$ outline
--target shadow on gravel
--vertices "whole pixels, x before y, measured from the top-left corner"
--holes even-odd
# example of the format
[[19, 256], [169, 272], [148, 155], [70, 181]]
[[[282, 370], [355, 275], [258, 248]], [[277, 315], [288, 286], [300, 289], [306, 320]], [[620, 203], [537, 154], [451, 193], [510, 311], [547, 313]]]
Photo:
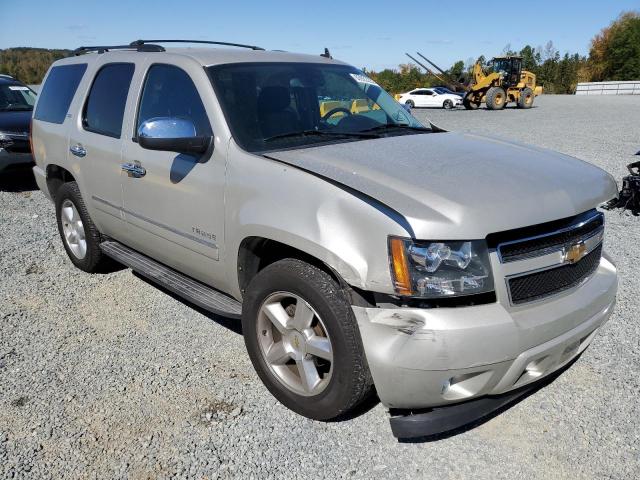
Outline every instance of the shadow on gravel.
[[0, 173], [0, 191], [11, 192], [21, 192], [38, 190], [34, 175], [30, 168], [25, 167], [20, 169], [13, 170]]
[[537, 393], [552, 383], [568, 369], [581, 357], [582, 353], [562, 368], [540, 381], [536, 387], [514, 401], [498, 409], [483, 417], [477, 419], [459, 428], [438, 434], [434, 435], [419, 437], [402, 439], [398, 439], [398, 443], [428, 443], [442, 440], [462, 434], [479, 426], [500, 415], [532, 395]]
[[134, 276], [157, 289], [170, 296], [179, 302], [189, 307], [231, 331], [237, 334], [242, 334], [242, 329], [240, 320], [221, 316], [212, 313], [192, 303], [177, 295], [160, 285], [151, 281], [145, 277], [133, 271], [132, 272]]

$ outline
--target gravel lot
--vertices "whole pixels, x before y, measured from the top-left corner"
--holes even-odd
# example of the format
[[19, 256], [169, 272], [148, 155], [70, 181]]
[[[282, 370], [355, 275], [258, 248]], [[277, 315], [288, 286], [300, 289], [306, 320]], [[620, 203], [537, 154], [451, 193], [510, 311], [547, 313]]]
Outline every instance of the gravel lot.
[[[301, 418], [277, 403], [260, 383], [245, 352], [238, 326], [230, 320], [201, 313], [125, 270], [105, 275], [87, 275], [71, 267], [58, 238], [53, 209], [27, 176], [5, 175], [0, 191], [0, 478], [227, 478], [235, 475], [244, 478], [509, 478], [636, 478], [640, 470], [640, 352], [638, 248], [640, 244], [640, 219], [608, 212], [607, 248], [619, 267], [621, 282], [616, 312], [580, 360], [556, 381], [495, 418], [463, 433], [430, 442], [398, 443], [391, 435], [385, 410], [377, 403], [346, 422], [322, 423]], [[417, 118], [428, 116], [443, 128], [489, 133], [559, 150], [599, 165], [620, 179], [639, 147], [640, 97], [544, 97], [529, 112], [510, 108], [504, 112], [415, 110]]]

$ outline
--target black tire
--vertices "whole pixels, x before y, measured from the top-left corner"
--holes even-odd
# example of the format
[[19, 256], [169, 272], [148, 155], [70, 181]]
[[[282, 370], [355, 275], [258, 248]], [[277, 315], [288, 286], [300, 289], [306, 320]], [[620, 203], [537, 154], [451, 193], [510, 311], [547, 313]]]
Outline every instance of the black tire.
[[443, 108], [446, 109], [450, 109], [454, 108], [454, 104], [453, 104], [452, 100], [448, 99], [443, 102]]
[[[268, 266], [258, 273], [249, 284], [243, 303], [242, 326], [246, 346], [255, 370], [272, 395], [288, 408], [301, 415], [315, 420], [330, 420], [344, 415], [366, 399], [372, 392], [372, 378], [365, 358], [364, 349], [355, 317], [344, 292], [333, 278], [319, 268], [297, 259], [284, 259]], [[277, 292], [289, 292], [302, 298], [315, 310], [326, 328], [333, 352], [331, 364], [331, 375], [325, 388], [317, 395], [303, 396], [290, 389], [279, 379], [266, 362], [258, 336], [266, 331], [258, 332], [259, 316], [264, 301]]]
[[465, 109], [470, 110], [475, 110], [479, 108], [480, 104], [476, 102], [471, 101], [470, 97], [466, 96], [463, 100], [463, 105]]
[[504, 89], [500, 87], [492, 87], [486, 92], [485, 102], [488, 110], [500, 110], [504, 108], [506, 104], [507, 100], [507, 95]]
[[407, 105], [411, 108], [415, 108], [415, 103], [411, 100], [407, 100], [405, 103], [405, 105]]
[[[101, 242], [101, 235], [89, 215], [76, 182], [69, 182], [62, 185], [56, 193], [55, 198], [56, 214], [59, 233], [64, 247], [72, 263], [78, 268], [86, 272], [91, 273], [108, 270], [114, 264], [111, 260], [103, 254], [99, 246]], [[86, 246], [86, 254], [81, 258], [74, 254], [66, 240], [63, 228], [62, 207], [65, 201], [69, 201], [74, 205], [76, 210], [80, 217], [84, 231]]]
[[521, 91], [520, 96], [517, 103], [518, 108], [526, 109], [531, 108], [534, 102], [535, 97], [534, 93], [531, 89], [527, 87]]

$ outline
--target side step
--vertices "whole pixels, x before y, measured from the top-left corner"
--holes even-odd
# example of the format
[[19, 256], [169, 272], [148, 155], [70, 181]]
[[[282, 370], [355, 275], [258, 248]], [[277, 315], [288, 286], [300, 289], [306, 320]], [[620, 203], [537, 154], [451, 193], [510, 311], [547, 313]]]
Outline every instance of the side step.
[[212, 313], [231, 318], [241, 318], [241, 304], [237, 300], [202, 283], [176, 271], [116, 241], [109, 240], [101, 243], [100, 248], [105, 254], [152, 281], [192, 303]]

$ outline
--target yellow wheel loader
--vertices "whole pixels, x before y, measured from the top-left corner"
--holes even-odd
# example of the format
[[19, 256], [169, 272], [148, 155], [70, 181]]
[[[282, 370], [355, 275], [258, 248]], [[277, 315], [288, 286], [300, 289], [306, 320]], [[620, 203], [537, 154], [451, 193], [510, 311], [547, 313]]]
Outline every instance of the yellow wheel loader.
[[532, 108], [535, 96], [542, 94], [542, 87], [536, 85], [536, 75], [528, 71], [522, 69], [522, 57], [514, 56], [493, 58], [489, 64], [489, 68], [486, 73], [478, 62], [473, 66], [470, 83], [467, 87], [467, 92], [463, 100], [464, 107], [471, 110], [476, 109], [484, 102], [489, 110], [501, 110], [510, 102], [515, 102], [518, 108]]
[[542, 86], [536, 85], [536, 75], [531, 72], [522, 69], [522, 57], [516, 56], [495, 57], [489, 62], [488, 71], [483, 70], [482, 66], [478, 61], [474, 64], [469, 82], [465, 85], [451, 78], [448, 74], [419, 52], [416, 53], [442, 75], [439, 75], [431, 69], [407, 53], [408, 57], [441, 81], [449, 83], [452, 89], [464, 92], [463, 104], [466, 109], [475, 110], [484, 102], [489, 110], [501, 110], [510, 102], [515, 102], [518, 108], [529, 109], [533, 104], [534, 98], [542, 93]]

